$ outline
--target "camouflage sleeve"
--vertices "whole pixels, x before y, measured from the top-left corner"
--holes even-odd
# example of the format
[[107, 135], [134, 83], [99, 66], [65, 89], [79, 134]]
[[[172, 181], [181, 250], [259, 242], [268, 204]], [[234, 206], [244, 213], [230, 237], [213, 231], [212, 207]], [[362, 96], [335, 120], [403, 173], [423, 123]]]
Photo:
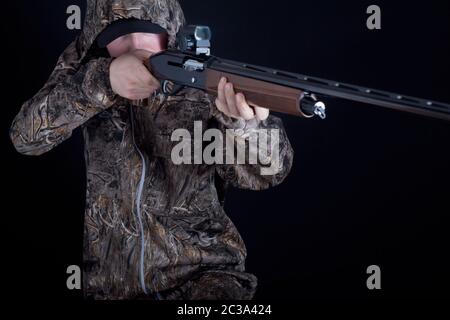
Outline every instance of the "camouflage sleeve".
[[10, 131], [10, 137], [17, 151], [27, 155], [40, 155], [50, 150], [71, 136], [73, 130], [98, 113], [104, 110], [112, 105], [115, 95], [110, 86], [109, 79], [109, 66], [111, 62], [111, 58], [97, 58], [89, 61], [80, 66], [75, 40], [67, 48], [59, 58], [56, 66], [49, 79], [42, 89], [33, 97], [24, 103], [13, 121]]
[[[216, 166], [216, 171], [223, 180], [235, 187], [243, 189], [260, 190], [275, 186], [281, 183], [288, 175], [292, 166], [293, 158], [294, 153], [287, 136], [280, 118], [270, 115], [266, 120], [258, 121], [255, 119], [249, 121], [233, 119], [220, 112], [213, 103], [211, 107], [213, 117], [219, 124], [219, 128], [223, 133], [226, 138], [224, 140], [232, 139], [235, 159], [233, 164], [224, 163]], [[244, 163], [238, 162], [239, 154], [238, 149], [245, 153], [246, 159]], [[227, 152], [226, 142], [224, 142], [224, 154], [230, 154], [231, 147]]]

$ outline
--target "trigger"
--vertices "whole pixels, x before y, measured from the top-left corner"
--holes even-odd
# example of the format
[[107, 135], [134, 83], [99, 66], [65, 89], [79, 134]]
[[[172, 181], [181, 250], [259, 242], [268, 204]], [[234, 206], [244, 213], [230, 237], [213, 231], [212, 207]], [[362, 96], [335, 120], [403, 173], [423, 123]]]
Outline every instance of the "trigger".
[[167, 95], [171, 96], [172, 95], [176, 95], [183, 87], [183, 86], [176, 84], [169, 80], [164, 80], [162, 83], [162, 92]]

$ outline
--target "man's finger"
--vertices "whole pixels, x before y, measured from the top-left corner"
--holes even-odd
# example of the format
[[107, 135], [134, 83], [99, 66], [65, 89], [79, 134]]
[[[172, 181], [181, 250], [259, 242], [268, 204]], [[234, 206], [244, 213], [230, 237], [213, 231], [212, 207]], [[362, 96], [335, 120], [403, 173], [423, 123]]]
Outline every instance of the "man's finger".
[[261, 107], [254, 106], [253, 108], [254, 108], [256, 118], [261, 121], [267, 119], [269, 115], [269, 109]]
[[254, 118], [255, 117], [255, 113], [254, 113], [252, 108], [250, 107], [246, 101], [245, 96], [241, 93], [237, 93], [236, 95], [237, 107], [239, 114], [242, 118], [246, 120], [250, 120]]
[[222, 104], [226, 104], [225, 92], [224, 92], [227, 81], [225, 77], [222, 77], [220, 81], [219, 80], [218, 89], [218, 93], [217, 97]]
[[225, 93], [226, 103], [227, 105], [231, 116], [237, 118], [240, 116], [238, 111], [237, 110], [236, 102], [236, 98], [232, 83], [227, 83], [225, 86]]
[[228, 116], [230, 116], [230, 111], [226, 101], [225, 94], [225, 86], [227, 82], [225, 77], [222, 77], [218, 85], [218, 92], [216, 105], [217, 105], [219, 110]]
[[228, 109], [227, 109], [225, 104], [223, 103], [217, 98], [215, 101], [217, 107], [219, 111], [220, 111], [225, 114], [225, 115], [230, 116]]
[[160, 83], [143, 65], [141, 69], [140, 67], [138, 70], [138, 72], [136, 72], [136, 76], [143, 84], [147, 86], [151, 86], [159, 88], [160, 84]]
[[136, 88], [126, 93], [128, 94], [124, 97], [131, 100], [135, 100], [148, 98], [150, 95], [150, 91]]

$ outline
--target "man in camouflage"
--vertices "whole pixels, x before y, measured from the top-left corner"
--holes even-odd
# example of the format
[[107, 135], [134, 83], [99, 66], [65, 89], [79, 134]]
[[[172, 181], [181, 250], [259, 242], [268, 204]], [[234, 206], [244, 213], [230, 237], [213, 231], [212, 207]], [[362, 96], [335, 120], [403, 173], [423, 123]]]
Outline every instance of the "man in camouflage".
[[[102, 32], [115, 23], [129, 19], [147, 21], [164, 29], [164, 36], [150, 39], [165, 39], [164, 47], [176, 48], [176, 35], [185, 22], [179, 3], [175, 0], [89, 0], [83, 31], [62, 53], [48, 81], [38, 93], [24, 104], [14, 120], [9, 134], [18, 152], [28, 155], [40, 155], [50, 150], [71, 136], [73, 130], [80, 127], [83, 133], [87, 176], [87, 187], [84, 240], [84, 290], [86, 297], [97, 299], [152, 299], [156, 296], [161, 299], [251, 299], [256, 291], [257, 278], [245, 271], [246, 248], [237, 230], [223, 209], [223, 192], [229, 185], [245, 189], [260, 190], [279, 184], [287, 175], [292, 165], [293, 153], [280, 119], [268, 114], [267, 108], [250, 108], [241, 94], [235, 94], [231, 83], [221, 80], [217, 99], [195, 89], [183, 89], [178, 95], [166, 97], [157, 91], [159, 84], [142, 63], [148, 56], [164, 48], [153, 47], [155, 40], [145, 40], [145, 35], [128, 35], [105, 48], [99, 46], [97, 39]], [[234, 135], [244, 141], [249, 130], [262, 129], [279, 129], [279, 167], [275, 175], [260, 175], [261, 164], [215, 164], [175, 165], [171, 159], [171, 151], [174, 145], [170, 137], [175, 128], [183, 128], [193, 132], [194, 121], [201, 121], [204, 128], [217, 128], [224, 132], [228, 128], [244, 128]], [[137, 187], [144, 167], [139, 152], [141, 149], [146, 167], [141, 206], [144, 237], [140, 235], [136, 212]], [[139, 281], [140, 247], [143, 238], [144, 283], [150, 291], [145, 295]], [[138, 105], [132, 101], [151, 96]], [[124, 39], [129, 45], [116, 44]]]

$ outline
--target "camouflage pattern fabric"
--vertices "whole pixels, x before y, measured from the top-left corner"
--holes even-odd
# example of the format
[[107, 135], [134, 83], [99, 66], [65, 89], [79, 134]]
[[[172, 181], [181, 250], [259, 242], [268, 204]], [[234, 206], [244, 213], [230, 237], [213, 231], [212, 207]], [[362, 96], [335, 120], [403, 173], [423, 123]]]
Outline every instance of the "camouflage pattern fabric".
[[86, 297], [97, 299], [151, 299], [153, 295], [143, 296], [138, 274], [140, 243], [134, 199], [142, 168], [141, 160], [133, 143], [130, 119], [130, 109], [135, 119], [135, 141], [145, 157], [147, 171], [141, 208], [145, 233], [145, 282], [151, 293], [158, 292], [163, 299], [252, 299], [258, 282], [255, 276], [245, 272], [246, 248], [236, 228], [224, 211], [221, 195], [228, 185], [244, 189], [261, 190], [281, 183], [291, 169], [293, 152], [279, 118], [272, 116], [257, 124], [258, 128], [280, 128], [280, 168], [277, 174], [265, 176], [260, 174], [260, 164], [174, 165], [170, 156], [174, 144], [169, 137], [176, 128], [185, 128], [193, 134], [194, 121], [202, 121], [203, 130], [213, 127], [223, 130], [233, 127], [234, 121], [220, 112], [213, 103], [214, 98], [199, 90], [185, 89], [175, 96], [167, 97], [157, 93], [138, 106], [114, 93], [109, 84], [109, 65], [113, 59], [96, 47], [95, 38], [104, 28], [117, 19], [135, 18], [149, 20], [166, 29], [169, 35], [169, 47], [176, 47], [176, 34], [185, 22], [179, 3], [175, 0], [89, 0], [83, 31], [61, 55], [48, 81], [36, 95], [23, 104], [10, 129], [11, 139], [18, 152], [28, 155], [39, 155], [50, 150], [70, 137], [73, 130], [80, 127], [83, 131], [87, 177], [87, 187], [84, 235], [84, 290]]

